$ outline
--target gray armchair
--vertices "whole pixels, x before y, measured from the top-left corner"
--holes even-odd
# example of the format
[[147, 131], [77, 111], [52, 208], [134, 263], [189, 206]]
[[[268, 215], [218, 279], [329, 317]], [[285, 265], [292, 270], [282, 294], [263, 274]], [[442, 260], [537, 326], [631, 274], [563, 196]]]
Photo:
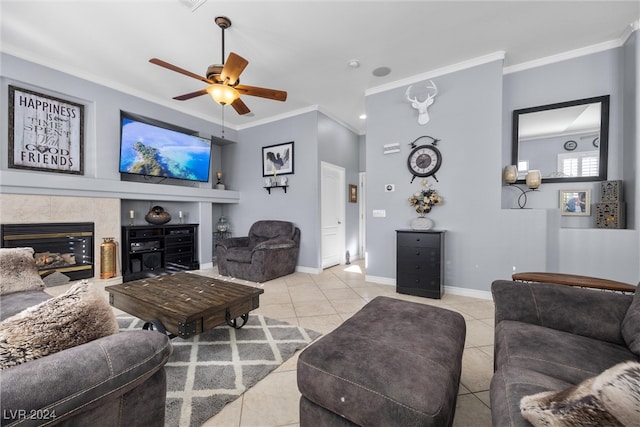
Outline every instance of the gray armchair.
[[300, 241], [300, 229], [290, 222], [274, 220], [262, 220], [254, 223], [249, 230], [248, 236], [225, 239], [218, 241], [215, 248], [219, 274], [257, 282], [263, 282], [295, 272], [298, 256]]

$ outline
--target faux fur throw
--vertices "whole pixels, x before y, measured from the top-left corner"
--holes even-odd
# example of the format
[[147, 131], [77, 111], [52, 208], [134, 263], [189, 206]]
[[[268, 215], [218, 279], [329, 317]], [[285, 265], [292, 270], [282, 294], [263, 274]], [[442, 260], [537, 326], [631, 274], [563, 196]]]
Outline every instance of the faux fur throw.
[[27, 247], [21, 248], [0, 248], [0, 295], [29, 290], [38, 290], [44, 288], [44, 283], [39, 274], [35, 261], [33, 248]]
[[640, 427], [640, 363], [630, 361], [621, 363], [605, 371], [598, 376], [588, 379], [577, 385], [559, 392], [551, 391], [523, 397], [520, 404], [521, 412], [524, 418], [536, 427], [586, 427], [590, 426], [627, 427]]
[[72, 286], [68, 291], [61, 295], [29, 308], [0, 322], [0, 370], [4, 369], [85, 343], [118, 332], [118, 325], [114, 314], [106, 299], [97, 294], [86, 280]]

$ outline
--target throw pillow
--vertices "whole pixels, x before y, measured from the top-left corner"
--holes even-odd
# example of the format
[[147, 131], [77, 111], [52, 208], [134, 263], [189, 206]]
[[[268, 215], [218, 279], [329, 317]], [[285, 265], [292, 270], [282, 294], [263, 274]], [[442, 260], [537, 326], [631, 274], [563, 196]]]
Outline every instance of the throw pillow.
[[113, 311], [105, 299], [101, 296], [85, 280], [72, 286], [68, 291], [61, 295], [29, 308], [0, 322], [0, 370], [4, 369], [57, 352], [118, 332], [118, 325]]
[[565, 390], [544, 392], [521, 398], [520, 407], [523, 417], [535, 427], [566, 427], [587, 426], [640, 427], [640, 362], [624, 362], [605, 371], [596, 377], [590, 378], [577, 385], [570, 387]]
[[44, 284], [38, 272], [34, 257], [34, 252], [33, 248], [27, 247], [19, 248], [0, 248], [0, 295], [29, 290], [39, 290], [44, 289]]

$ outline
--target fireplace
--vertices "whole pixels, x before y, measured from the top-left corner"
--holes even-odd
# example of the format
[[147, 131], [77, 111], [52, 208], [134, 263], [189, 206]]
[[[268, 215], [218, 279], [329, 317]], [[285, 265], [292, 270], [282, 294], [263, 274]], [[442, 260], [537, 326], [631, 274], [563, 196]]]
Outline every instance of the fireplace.
[[72, 280], [88, 279], [94, 277], [94, 245], [93, 241], [94, 229], [94, 223], [90, 222], [82, 223], [48, 223], [26, 224], [0, 224], [0, 236], [3, 247], [13, 248], [18, 247], [33, 247], [35, 254], [35, 261], [41, 275], [45, 276], [56, 271], [65, 274]]

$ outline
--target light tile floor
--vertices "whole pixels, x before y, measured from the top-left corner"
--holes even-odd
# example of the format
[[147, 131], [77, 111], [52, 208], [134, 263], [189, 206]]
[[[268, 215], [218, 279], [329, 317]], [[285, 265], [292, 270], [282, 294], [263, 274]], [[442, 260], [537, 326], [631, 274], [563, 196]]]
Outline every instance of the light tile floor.
[[[455, 295], [445, 294], [441, 300], [397, 294], [393, 286], [365, 282], [364, 266], [360, 260], [350, 265], [343, 265], [330, 268], [317, 275], [302, 273], [296, 273], [261, 284], [239, 280], [234, 281], [253, 286], [262, 286], [265, 291], [260, 298], [260, 306], [255, 313], [301, 326], [326, 334], [334, 329], [376, 296], [381, 295], [443, 307], [461, 313], [466, 320], [467, 334], [462, 366], [462, 375], [454, 422], [455, 427], [478, 427], [491, 426], [489, 386], [493, 371], [493, 341], [494, 307], [492, 301]], [[296, 381], [296, 365], [299, 352], [205, 423], [205, 427], [222, 426], [229, 427], [252, 426], [299, 426], [299, 396]], [[199, 274], [216, 277], [218, 273], [215, 268], [195, 271]], [[58, 294], [62, 289], [51, 288]]]
[[[454, 423], [456, 427], [475, 427], [492, 426], [489, 402], [489, 386], [493, 371], [493, 341], [494, 307], [492, 301], [447, 294], [440, 300], [397, 294], [394, 287], [366, 282], [363, 262], [356, 262], [350, 265], [337, 266], [323, 271], [320, 275], [297, 273], [261, 284], [265, 291], [260, 300], [260, 306], [255, 312], [263, 315], [318, 331], [324, 334], [330, 332], [376, 296], [381, 295], [443, 307], [461, 313], [466, 320], [467, 334], [463, 357], [462, 376]], [[204, 424], [208, 427], [219, 426], [298, 426], [299, 416], [298, 404], [300, 395], [296, 382], [296, 365], [298, 353]], [[200, 270], [199, 274], [216, 275], [218, 270]], [[240, 283], [255, 285], [254, 283], [236, 280]]]

